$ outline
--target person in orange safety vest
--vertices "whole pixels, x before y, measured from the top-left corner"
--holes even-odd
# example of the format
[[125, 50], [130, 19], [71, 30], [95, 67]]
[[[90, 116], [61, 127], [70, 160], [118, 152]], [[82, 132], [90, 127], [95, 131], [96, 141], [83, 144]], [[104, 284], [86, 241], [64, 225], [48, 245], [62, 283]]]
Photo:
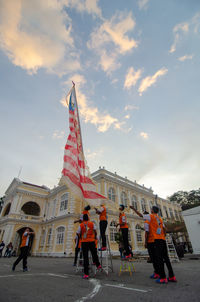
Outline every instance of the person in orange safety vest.
[[96, 249], [95, 242], [97, 234], [96, 231], [96, 227], [92, 221], [89, 221], [88, 215], [84, 213], [83, 218], [83, 222], [81, 223], [77, 232], [80, 235], [82, 243], [82, 248], [84, 263], [84, 274], [83, 278], [86, 279], [90, 278], [89, 277], [89, 263], [88, 252], [90, 251], [92, 255], [93, 262], [94, 262], [98, 270], [102, 268], [100, 264]]
[[124, 212], [124, 208], [125, 208], [123, 204], [121, 204], [119, 210], [120, 211], [119, 216], [119, 222], [116, 226], [116, 227], [120, 226], [120, 230], [122, 234], [123, 241], [125, 252], [125, 257], [127, 258], [131, 258], [130, 249], [129, 249], [128, 232], [129, 231], [128, 228], [127, 219], [125, 214]]
[[29, 250], [29, 246], [30, 236], [35, 234], [33, 233], [35, 232], [31, 232], [29, 228], [26, 228], [25, 231], [22, 236], [22, 239], [20, 247], [20, 254], [16, 261], [14, 263], [12, 267], [12, 271], [15, 271], [15, 268], [18, 263], [23, 259], [23, 270], [25, 273], [28, 269], [27, 268], [27, 259]]
[[107, 224], [107, 211], [105, 206], [102, 200], [101, 205], [101, 207], [99, 209], [95, 208], [96, 212], [99, 216], [99, 220], [100, 220], [99, 224], [100, 232], [101, 237], [102, 245], [100, 249], [102, 251], [106, 250], [106, 235], [105, 235], [108, 222]]
[[[134, 207], [130, 206], [139, 216], [144, 218], [145, 222], [145, 245], [148, 249], [152, 255], [151, 258], [153, 263], [154, 269], [154, 274], [151, 275], [150, 278], [157, 279], [156, 282], [165, 284], [169, 282], [178, 282], [174, 274], [169, 257], [165, 238], [166, 234], [165, 227], [162, 220], [158, 215], [159, 209], [157, 206], [153, 206], [151, 210], [151, 214], [143, 215], [137, 211]], [[165, 262], [168, 269], [169, 276], [167, 280], [164, 268], [164, 264]]]

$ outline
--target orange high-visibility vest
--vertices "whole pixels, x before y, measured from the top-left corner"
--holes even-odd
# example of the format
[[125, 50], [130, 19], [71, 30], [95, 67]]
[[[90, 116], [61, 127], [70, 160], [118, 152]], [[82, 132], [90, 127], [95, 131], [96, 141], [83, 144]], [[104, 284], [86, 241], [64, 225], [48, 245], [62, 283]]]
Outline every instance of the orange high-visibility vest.
[[84, 221], [84, 222], [80, 224], [81, 230], [81, 241], [84, 242], [91, 242], [95, 241], [95, 234], [94, 227], [94, 223], [90, 221]]
[[[149, 228], [149, 232], [147, 233], [149, 233], [147, 242], [149, 243], [153, 243], [154, 241], [155, 240], [153, 235], [151, 231], [150, 233], [150, 226]], [[145, 220], [144, 224], [145, 223], [149, 225], [149, 220]]]
[[101, 221], [107, 221], [106, 207], [104, 205], [100, 206], [104, 208], [104, 209], [100, 214], [100, 218], [99, 216], [100, 220]]
[[23, 247], [28, 246], [29, 240], [29, 235], [28, 234], [26, 235], [24, 234], [28, 232], [24, 232], [22, 236], [22, 241], [20, 247], [20, 248]]
[[163, 222], [161, 218], [156, 214], [150, 214], [149, 228], [149, 232], [150, 238], [159, 239], [165, 240], [165, 235], [163, 226]]
[[[124, 212], [123, 212], [119, 214], [119, 220], [120, 228], [128, 228], [128, 226], [126, 216]], [[123, 226], [122, 223], [124, 223], [122, 220], [123, 217], [125, 217], [125, 223]]]

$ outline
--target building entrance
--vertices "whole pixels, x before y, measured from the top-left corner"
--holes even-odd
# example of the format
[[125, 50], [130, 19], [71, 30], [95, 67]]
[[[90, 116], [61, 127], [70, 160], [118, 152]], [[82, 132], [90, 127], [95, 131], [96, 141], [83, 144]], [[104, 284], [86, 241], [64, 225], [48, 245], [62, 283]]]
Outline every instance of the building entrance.
[[[16, 255], [19, 255], [21, 242], [22, 240], [22, 236], [25, 231], [27, 227], [22, 227], [24, 228], [19, 229], [16, 233], [13, 244], [13, 252], [14, 250], [16, 251]], [[29, 246], [29, 255], [31, 255], [31, 252], [33, 244], [34, 239], [34, 235], [30, 235]], [[32, 233], [33, 232], [35, 231], [32, 228], [28, 227]]]

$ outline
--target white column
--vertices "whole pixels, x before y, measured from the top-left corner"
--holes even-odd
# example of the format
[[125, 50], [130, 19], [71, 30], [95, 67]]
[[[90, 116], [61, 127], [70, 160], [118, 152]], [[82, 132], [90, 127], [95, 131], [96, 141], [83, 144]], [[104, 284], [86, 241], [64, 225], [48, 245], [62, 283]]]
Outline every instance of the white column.
[[131, 194], [129, 190], [128, 195], [128, 206], [132, 205], [131, 204]]
[[108, 196], [107, 191], [107, 184], [105, 180], [104, 182], [104, 186], [105, 194], [106, 198]]
[[17, 207], [19, 199], [20, 199], [20, 197], [17, 193], [17, 196], [16, 194], [12, 201], [10, 210], [10, 214], [15, 214], [16, 212]]
[[73, 218], [69, 218], [68, 223], [67, 232], [66, 236], [67, 234], [66, 246], [65, 251], [67, 256], [70, 256], [68, 255], [72, 254], [73, 250], [72, 251], [73, 241], [74, 237], [73, 239], [74, 227]]
[[135, 227], [135, 223], [133, 221], [132, 226], [133, 236], [134, 240], [134, 244], [135, 250], [138, 250], [137, 239]]
[[39, 245], [41, 234], [41, 227], [38, 232], [38, 233], [35, 234], [34, 240], [36, 241], [35, 248], [35, 253], [38, 253], [39, 251]]
[[16, 208], [16, 213], [20, 214], [21, 207], [23, 196], [24, 195], [21, 195], [18, 200], [18, 202]]
[[119, 187], [117, 187], [117, 191], [118, 199], [118, 204], [120, 205], [121, 204], [120, 195]]
[[7, 225], [5, 229], [4, 238], [3, 238], [5, 245], [9, 244], [11, 241], [13, 234], [14, 225]]
[[75, 209], [75, 200], [73, 194], [70, 199], [69, 206], [68, 208], [70, 213], [74, 213]]

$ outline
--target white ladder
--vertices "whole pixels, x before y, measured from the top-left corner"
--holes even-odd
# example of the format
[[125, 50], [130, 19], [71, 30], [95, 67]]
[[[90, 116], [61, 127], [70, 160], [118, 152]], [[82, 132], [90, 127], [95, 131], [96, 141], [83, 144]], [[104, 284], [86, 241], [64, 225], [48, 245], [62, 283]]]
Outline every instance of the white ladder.
[[176, 251], [172, 238], [170, 234], [167, 234], [166, 236], [166, 240], [168, 252], [169, 257], [171, 262], [179, 262], [179, 258]]
[[[108, 275], [110, 269], [111, 272], [115, 271], [113, 269], [112, 256], [111, 252], [110, 247], [108, 236], [109, 235], [106, 235], [106, 239], [107, 249], [104, 251], [100, 251], [100, 261], [102, 268], [103, 272], [104, 270], [107, 275]], [[100, 241], [101, 243], [101, 239], [100, 237]]]

